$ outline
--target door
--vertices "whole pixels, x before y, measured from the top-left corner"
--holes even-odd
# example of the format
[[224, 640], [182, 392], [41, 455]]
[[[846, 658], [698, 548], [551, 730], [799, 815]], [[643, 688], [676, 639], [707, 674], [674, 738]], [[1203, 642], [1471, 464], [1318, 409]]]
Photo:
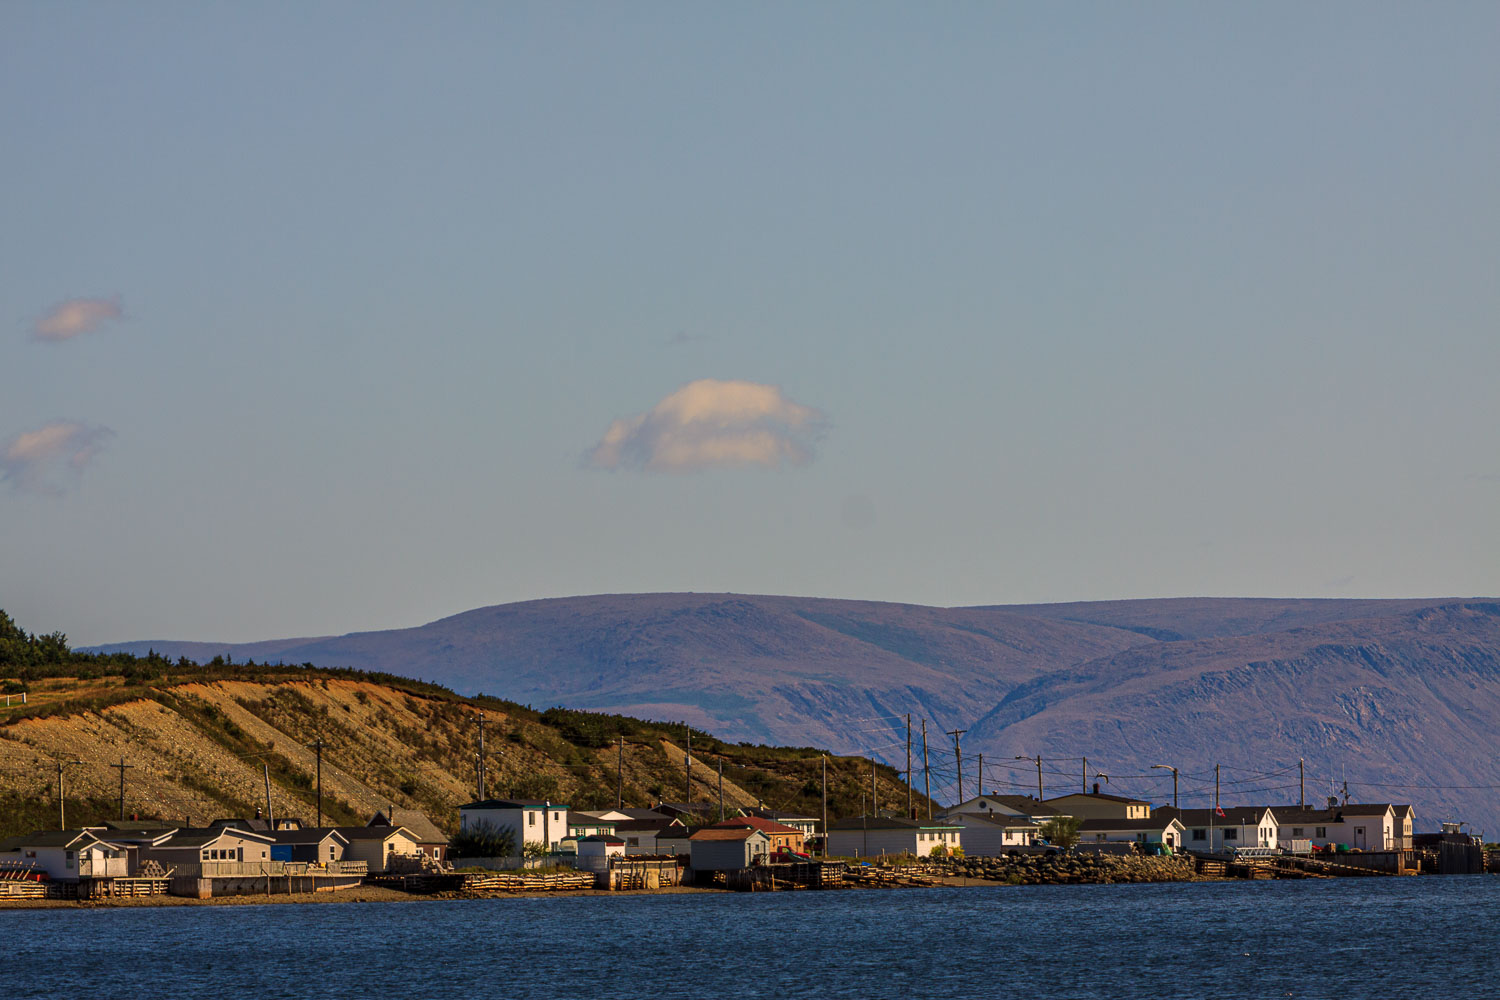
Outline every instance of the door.
[[1364, 827], [1355, 827], [1353, 833], [1353, 847], [1362, 850], [1366, 849], [1366, 836]]

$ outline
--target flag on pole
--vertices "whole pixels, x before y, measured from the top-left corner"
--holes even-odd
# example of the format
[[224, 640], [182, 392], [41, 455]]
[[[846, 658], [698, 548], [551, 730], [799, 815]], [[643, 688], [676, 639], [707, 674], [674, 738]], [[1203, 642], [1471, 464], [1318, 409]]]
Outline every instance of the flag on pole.
[[1217, 816], [1223, 818], [1227, 818], [1226, 813], [1222, 809], [1222, 808], [1216, 805], [1215, 810]]

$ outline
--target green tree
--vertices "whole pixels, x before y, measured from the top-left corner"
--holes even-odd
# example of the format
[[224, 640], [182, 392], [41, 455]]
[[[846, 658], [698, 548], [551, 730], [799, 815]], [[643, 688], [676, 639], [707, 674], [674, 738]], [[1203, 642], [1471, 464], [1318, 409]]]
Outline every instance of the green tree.
[[1077, 844], [1082, 820], [1077, 817], [1069, 817], [1059, 816], [1049, 820], [1040, 826], [1040, 835], [1050, 844], [1064, 848], [1069, 848]]
[[515, 829], [509, 826], [499, 827], [482, 821], [465, 827], [450, 840], [449, 855], [460, 858], [468, 857], [475, 858], [510, 857], [516, 854], [517, 839]]

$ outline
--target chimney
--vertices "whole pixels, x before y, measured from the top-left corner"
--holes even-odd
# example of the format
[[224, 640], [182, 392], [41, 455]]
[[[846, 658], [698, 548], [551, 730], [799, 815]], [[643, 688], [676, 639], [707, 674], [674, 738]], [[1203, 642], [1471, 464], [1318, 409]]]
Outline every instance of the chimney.
[[1096, 781], [1093, 785], [1093, 794], [1096, 795], [1100, 794], [1100, 786]]
[[255, 813], [255, 819], [259, 820], [263, 818], [262, 807], [257, 806]]

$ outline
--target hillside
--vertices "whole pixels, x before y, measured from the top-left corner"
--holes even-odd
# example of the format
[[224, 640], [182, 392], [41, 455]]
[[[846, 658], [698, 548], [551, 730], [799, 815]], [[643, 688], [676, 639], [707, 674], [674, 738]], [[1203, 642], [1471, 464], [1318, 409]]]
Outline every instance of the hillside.
[[[971, 778], [982, 751], [989, 787], [1035, 788], [1035, 768], [1013, 758], [1041, 753], [1048, 787], [1078, 787], [1084, 756], [1110, 775], [1110, 787], [1166, 802], [1171, 780], [1151, 764], [1172, 764], [1184, 771], [1183, 795], [1200, 806], [1211, 793], [1213, 766], [1222, 763], [1225, 796], [1295, 801], [1297, 759], [1306, 758], [1309, 798], [1319, 799], [1347, 779], [1355, 799], [1412, 801], [1425, 828], [1455, 817], [1500, 830], [1500, 810], [1488, 776], [1488, 751], [1500, 734], [1500, 603], [1492, 599], [1353, 600], [1187, 599], [945, 609], [869, 602], [721, 594], [652, 594], [568, 598], [483, 608], [410, 629], [237, 646], [198, 644], [199, 653], [342, 665], [436, 679], [459, 690], [657, 718], [682, 719], [729, 738], [871, 751], [904, 766], [891, 715], [926, 718], [937, 748], [944, 730], [965, 729], [965, 771]], [[934, 759], [937, 798], [954, 797], [951, 742]], [[158, 641], [105, 648], [179, 652], [178, 644]]]
[[[477, 711], [485, 712], [489, 793], [563, 801], [579, 809], [615, 804], [622, 735], [624, 803], [630, 806], [685, 798], [684, 726], [560, 709], [541, 711], [496, 699], [465, 699], [431, 685], [345, 672], [156, 662], [153, 680], [96, 671], [119, 668], [121, 661], [68, 660], [66, 652], [50, 668], [0, 661], [5, 690], [28, 689], [25, 707], [15, 693], [0, 711], [0, 837], [58, 824], [56, 761], [76, 761], [63, 775], [69, 825], [118, 816], [119, 762], [127, 762], [125, 812], [200, 824], [217, 817], [252, 815], [265, 804], [265, 773], [269, 772], [274, 813], [315, 819], [317, 760], [308, 743], [323, 739], [324, 814], [338, 824], [362, 823], [386, 804], [420, 808], [451, 833], [457, 823], [457, 806], [476, 796]], [[821, 758], [818, 750], [730, 744], [693, 730], [693, 799], [717, 802], [719, 763], [727, 806], [766, 804], [816, 815], [821, 809]], [[829, 761], [829, 815], [857, 815], [870, 790], [870, 761], [844, 757]], [[889, 767], [877, 767], [877, 793], [887, 806], [905, 802], [905, 790]]]

